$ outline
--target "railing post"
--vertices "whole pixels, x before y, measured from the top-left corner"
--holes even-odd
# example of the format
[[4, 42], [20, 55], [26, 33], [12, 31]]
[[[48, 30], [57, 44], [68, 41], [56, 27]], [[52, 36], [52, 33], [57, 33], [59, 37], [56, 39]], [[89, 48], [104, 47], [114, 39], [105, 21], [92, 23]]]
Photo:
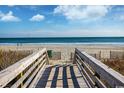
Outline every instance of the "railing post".
[[[23, 72], [20, 73], [21, 79], [23, 76]], [[21, 84], [21, 89], [23, 86], [23, 81]]]
[[46, 64], [49, 65], [49, 59], [48, 54], [46, 49], [46, 62], [47, 60]]
[[74, 55], [73, 64], [76, 64], [76, 47], [75, 49]]

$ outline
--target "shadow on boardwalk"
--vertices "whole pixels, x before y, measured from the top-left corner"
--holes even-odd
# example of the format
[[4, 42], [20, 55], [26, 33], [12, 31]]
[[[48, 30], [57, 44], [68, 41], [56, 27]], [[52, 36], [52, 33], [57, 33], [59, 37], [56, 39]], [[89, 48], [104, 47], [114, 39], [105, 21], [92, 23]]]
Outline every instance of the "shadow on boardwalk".
[[[39, 81], [36, 86], [36, 88], [43, 88], [47, 87], [47, 82], [50, 82], [51, 83], [49, 87], [54, 88], [59, 87], [57, 85], [57, 81], [60, 80], [62, 81], [61, 87], [66, 88], [70, 87], [68, 86], [70, 85], [75, 88], [80, 88], [80, 86], [78, 82], [77, 78], [74, 71], [74, 67], [71, 65], [54, 65], [56, 66], [51, 66], [46, 68], [41, 77]], [[62, 79], [58, 78], [60, 71], [62, 71], [62, 78], [60, 78]], [[52, 73], [53, 75], [52, 80], [49, 80], [49, 78], [51, 75]], [[69, 81], [68, 83], [69, 78], [72, 82], [72, 83], [71, 85]], [[71, 74], [69, 76], [71, 77], [68, 77], [68, 72]], [[64, 70], [61, 70], [59, 69], [61, 68]], [[67, 72], [67, 67], [69, 69]], [[53, 72], [52, 69], [55, 69]]]

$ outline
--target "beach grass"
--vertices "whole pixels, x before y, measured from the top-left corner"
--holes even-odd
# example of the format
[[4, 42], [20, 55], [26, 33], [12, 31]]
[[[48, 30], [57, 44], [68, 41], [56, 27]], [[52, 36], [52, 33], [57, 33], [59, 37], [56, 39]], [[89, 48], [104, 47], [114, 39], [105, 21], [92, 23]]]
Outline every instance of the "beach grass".
[[0, 70], [2, 70], [15, 63], [25, 57], [29, 55], [30, 53], [31, 55], [31, 51], [21, 50], [23, 51], [17, 51], [13, 50], [15, 51], [9, 50], [5, 51], [7, 50], [0, 50]]
[[111, 59], [104, 61], [102, 62], [111, 68], [115, 70], [121, 74], [124, 75], [124, 60], [117, 59], [109, 60]]

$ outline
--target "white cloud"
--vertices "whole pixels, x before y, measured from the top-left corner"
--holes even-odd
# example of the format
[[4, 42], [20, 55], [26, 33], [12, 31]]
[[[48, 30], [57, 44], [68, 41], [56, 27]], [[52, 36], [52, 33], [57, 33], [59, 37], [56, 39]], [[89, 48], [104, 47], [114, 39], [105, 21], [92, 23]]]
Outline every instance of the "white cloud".
[[8, 7], [14, 7], [16, 5], [8, 5]]
[[35, 15], [31, 18], [28, 20], [33, 21], [41, 21], [45, 19], [45, 16], [38, 14], [36, 15]]
[[72, 20], [88, 19], [97, 19], [105, 16], [109, 11], [110, 8], [111, 10], [110, 6], [98, 6], [100, 5], [94, 6], [89, 5], [91, 6], [81, 6], [77, 5], [79, 6], [74, 6], [70, 5], [66, 6], [65, 5], [63, 6], [57, 6], [54, 10], [54, 14], [61, 14], [67, 18], [67, 19]]
[[120, 14], [122, 15], [117, 15], [115, 16], [115, 20], [117, 20], [124, 21], [124, 14]]
[[12, 11], [10, 11], [6, 14], [5, 14], [0, 11], [0, 21], [9, 22], [17, 22], [21, 20], [17, 17], [15, 16], [14, 16]]
[[0, 18], [5, 15], [0, 11]]
[[122, 21], [123, 23], [124, 19], [124, 13], [122, 11], [121, 13], [113, 14], [113, 16], [111, 16], [111, 19], [117, 21]]

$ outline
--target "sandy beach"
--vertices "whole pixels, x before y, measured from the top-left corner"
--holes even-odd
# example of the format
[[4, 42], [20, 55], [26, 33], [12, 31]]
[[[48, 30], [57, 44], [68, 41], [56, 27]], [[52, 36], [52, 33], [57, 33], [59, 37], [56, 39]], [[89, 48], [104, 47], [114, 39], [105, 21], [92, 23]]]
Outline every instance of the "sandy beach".
[[87, 53], [92, 55], [96, 54], [96, 55], [98, 58], [98, 60], [100, 55], [100, 58], [107, 58], [109, 59], [111, 55], [110, 52], [114, 52], [114, 55], [116, 52], [116, 55], [120, 55], [121, 53], [121, 57], [124, 52], [124, 46], [122, 45], [113, 45], [107, 44], [109, 45], [104, 44], [106, 45], [102, 44], [101, 45], [99, 44], [24, 44], [19, 46], [15, 45], [0, 45], [0, 49], [5, 50], [34, 50], [34, 51], [39, 49], [46, 48], [48, 49], [46, 50], [51, 50], [55, 52], [61, 52], [61, 59], [64, 60], [69, 60], [70, 58], [71, 53], [74, 53], [75, 48], [78, 48], [79, 50], [87, 52]]

